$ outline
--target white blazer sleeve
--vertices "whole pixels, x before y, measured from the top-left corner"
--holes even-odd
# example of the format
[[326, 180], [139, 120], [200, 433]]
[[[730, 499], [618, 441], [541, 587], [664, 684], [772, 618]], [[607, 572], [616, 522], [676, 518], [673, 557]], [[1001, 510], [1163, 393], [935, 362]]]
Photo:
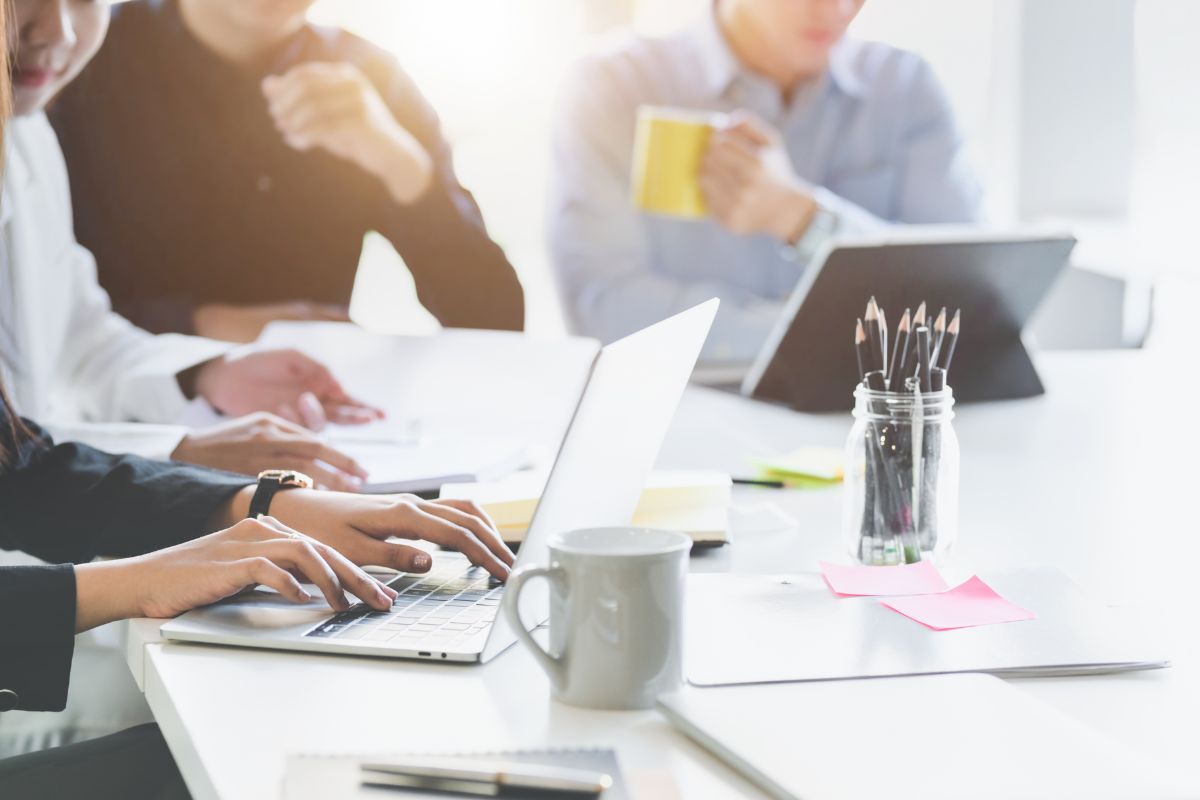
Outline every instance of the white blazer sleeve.
[[227, 352], [232, 345], [202, 338], [175, 334], [153, 335], [136, 327], [112, 311], [107, 293], [98, 285], [94, 260], [87, 250], [75, 243], [69, 257], [71, 296], [65, 299], [71, 303], [70, 325], [63, 346], [56, 377], [59, 388], [73, 396], [76, 408], [84, 419], [94, 421], [129, 421], [171, 423], [179, 417], [187, 403], [175, 377], [179, 372]]
[[[25, 245], [15, 250], [13, 269], [23, 289], [28, 334], [23, 344], [44, 367], [51, 386], [53, 418], [80, 418], [100, 422], [130, 421], [172, 423], [187, 404], [174, 376], [183, 370], [227, 352], [233, 346], [203, 338], [178, 335], [155, 336], [137, 328], [112, 311], [108, 295], [99, 284], [93, 255], [75, 241], [69, 182], [58, 139], [42, 113], [15, 120], [10, 132], [29, 177], [20, 197], [14, 197], [13, 223], [24, 233]], [[69, 417], [56, 413], [69, 407]]]

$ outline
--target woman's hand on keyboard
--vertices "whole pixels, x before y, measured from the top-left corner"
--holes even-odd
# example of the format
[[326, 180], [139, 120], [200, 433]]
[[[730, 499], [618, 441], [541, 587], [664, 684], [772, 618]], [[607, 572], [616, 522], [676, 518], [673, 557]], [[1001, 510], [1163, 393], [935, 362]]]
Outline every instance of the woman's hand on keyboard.
[[113, 620], [139, 616], [165, 618], [220, 600], [253, 585], [265, 585], [294, 603], [313, 601], [300, 582], [314, 583], [334, 610], [348, 609], [347, 591], [373, 608], [385, 611], [396, 597], [396, 592], [373, 579], [333, 548], [289, 528], [268, 516], [255, 520], [245, 519], [222, 531], [137, 557], [76, 566], [76, 628], [79, 632]]
[[[497, 579], [506, 579], [516, 558], [504, 543], [493, 522], [477, 505], [469, 501], [453, 500], [426, 501], [411, 495], [363, 495], [294, 489], [276, 494], [272, 501], [271, 514], [284, 523], [334, 548], [356, 564], [383, 566], [406, 572], [426, 572], [432, 565], [431, 555], [423, 549], [389, 541], [393, 538], [427, 541], [462, 553], [473, 563], [484, 568]], [[231, 513], [244, 515], [254, 488], [249, 486], [234, 501]]]

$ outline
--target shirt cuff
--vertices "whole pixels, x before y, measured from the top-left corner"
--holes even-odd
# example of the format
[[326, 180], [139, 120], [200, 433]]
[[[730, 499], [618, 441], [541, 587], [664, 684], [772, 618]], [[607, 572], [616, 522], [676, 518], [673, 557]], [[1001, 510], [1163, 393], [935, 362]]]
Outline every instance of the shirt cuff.
[[223, 355], [234, 349], [237, 345], [203, 338], [174, 334], [161, 334], [158, 338], [170, 340], [170, 344], [157, 348], [156, 354], [138, 366], [129, 377], [123, 410], [124, 417], [142, 422], [165, 423], [174, 422], [182, 415], [189, 402], [178, 383], [177, 376], [180, 372]]

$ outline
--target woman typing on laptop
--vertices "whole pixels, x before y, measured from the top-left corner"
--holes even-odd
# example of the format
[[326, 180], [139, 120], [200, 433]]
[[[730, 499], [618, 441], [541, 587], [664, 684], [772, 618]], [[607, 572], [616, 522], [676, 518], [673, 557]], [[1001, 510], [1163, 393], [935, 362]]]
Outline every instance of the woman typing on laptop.
[[[314, 583], [333, 609], [347, 609], [346, 591], [376, 609], [387, 609], [396, 595], [354, 564], [377, 564], [420, 573], [431, 567], [431, 557], [421, 549], [386, 541], [389, 536], [424, 540], [457, 549], [497, 578], [505, 578], [514, 559], [485, 515], [470, 502], [425, 502], [409, 496], [373, 497], [308, 490], [295, 472], [263, 476], [256, 487], [242, 477], [183, 464], [107, 454], [78, 444], [52, 444], [37, 426], [13, 416], [0, 386], [0, 548], [22, 550], [50, 562], [47, 566], [0, 567], [0, 710], [61, 710], [66, 702], [75, 634], [110, 621], [139, 616], [168, 617], [261, 584], [296, 602], [312, 601], [300, 581]], [[12, 796], [187, 797], [156, 726], [143, 726], [89, 742], [0, 760], [0, 795]], [[247, 520], [248, 513], [264, 509], [272, 515]], [[97, 555], [115, 556], [113, 560], [92, 563]]]
[[[376, 610], [389, 607], [395, 595], [355, 565], [373, 564], [416, 573], [427, 571], [432, 562], [425, 550], [387, 541], [389, 537], [420, 539], [460, 551], [495, 577], [505, 579], [513, 559], [489, 520], [472, 503], [426, 502], [410, 496], [374, 497], [314, 491], [303, 474], [283, 471], [263, 474], [256, 486], [253, 479], [181, 463], [111, 455], [77, 443], [54, 444], [41, 428], [17, 416], [0, 375], [0, 549], [23, 551], [48, 563], [35, 566], [0, 566], [0, 711], [58, 711], [67, 703], [76, 633], [119, 619], [142, 616], [168, 617], [260, 584], [295, 602], [313, 602], [301, 582], [313, 584], [334, 610], [348, 608], [347, 592]], [[144, 726], [90, 741], [0, 760], [0, 797], [184, 797], [188, 796], [156, 727]], [[20, 76], [24, 90], [66, 81], [95, 48], [103, 26], [80, 30], [74, 23], [106, 13], [104, 4], [23, 0], [0, 6], [0, 90], [0, 133], [6, 132], [12, 98], [7, 44], [54, 41], [53, 49], [31, 49], [40, 55], [32, 70], [29, 50]], [[32, 195], [54, 190], [56, 173], [40, 174], [14, 159], [1, 199], [15, 221]], [[12, 310], [36, 319], [68, 307], [89, 288], [60, 283], [60, 295], [31, 299], [19, 284], [0, 286], [0, 301], [12, 301]], [[0, 346], [20, 364], [59, 359], [44, 352], [51, 341], [30, 342], [0, 326]], [[16, 96], [26, 114], [39, 112], [23, 101], [46, 93], [21, 91]], [[45, 252], [47, 257], [74, 245], [68, 223], [59, 248]], [[62, 334], [67, 341], [95, 337], [73, 326]], [[5, 240], [0, 245], [0, 277], [11, 253]], [[49, 223], [33, 214], [20, 230]], [[97, 684], [92, 694], [105, 696], [110, 687]]]

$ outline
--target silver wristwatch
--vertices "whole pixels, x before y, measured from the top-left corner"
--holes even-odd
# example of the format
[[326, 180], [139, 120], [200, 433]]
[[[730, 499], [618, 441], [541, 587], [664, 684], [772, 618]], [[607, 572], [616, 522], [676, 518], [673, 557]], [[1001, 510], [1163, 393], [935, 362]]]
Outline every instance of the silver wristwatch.
[[826, 242], [836, 233], [839, 220], [835, 213], [821, 205], [817, 204], [814, 214], [809, 224], [796, 242], [783, 245], [782, 249], [785, 256], [789, 260], [805, 263], [809, 262]]

